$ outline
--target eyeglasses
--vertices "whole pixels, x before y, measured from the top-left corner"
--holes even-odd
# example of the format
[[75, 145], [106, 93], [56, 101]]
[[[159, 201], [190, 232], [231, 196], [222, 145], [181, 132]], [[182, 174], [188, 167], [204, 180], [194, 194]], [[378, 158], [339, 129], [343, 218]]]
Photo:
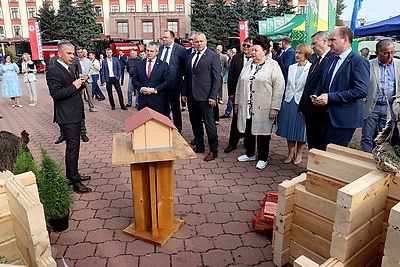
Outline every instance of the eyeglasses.
[[379, 51], [378, 53], [384, 56], [390, 56], [395, 54], [396, 52], [397, 51], [383, 52]]
[[251, 48], [253, 46], [250, 44], [242, 44], [243, 47]]

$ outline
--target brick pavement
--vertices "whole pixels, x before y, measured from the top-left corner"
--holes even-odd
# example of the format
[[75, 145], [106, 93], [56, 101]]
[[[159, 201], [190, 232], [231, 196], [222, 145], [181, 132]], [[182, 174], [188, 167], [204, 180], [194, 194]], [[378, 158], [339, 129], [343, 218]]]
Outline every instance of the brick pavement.
[[[88, 194], [75, 194], [75, 202], [71, 217], [69, 230], [62, 233], [50, 233], [51, 244], [58, 249], [57, 261], [61, 267], [61, 256], [70, 267], [89, 266], [108, 266], [112, 267], [143, 266], [272, 266], [271, 239], [254, 232], [251, 227], [251, 219], [259, 210], [259, 204], [266, 191], [275, 190], [281, 181], [295, 177], [300, 172], [305, 171], [306, 157], [301, 165], [283, 164], [286, 151], [286, 142], [274, 134], [272, 138], [269, 165], [263, 170], [257, 170], [254, 162], [237, 162], [235, 158], [245, 152], [241, 144], [237, 150], [229, 154], [223, 153], [223, 148], [227, 146], [230, 119], [222, 119], [218, 129], [220, 148], [219, 158], [208, 163], [203, 161], [205, 154], [200, 154], [197, 159], [175, 161], [175, 216], [185, 221], [185, 225], [162, 247], [157, 247], [124, 235], [121, 230], [133, 222], [133, 212], [129, 165], [111, 165], [112, 141], [112, 134], [124, 131], [124, 120], [135, 111], [131, 108], [127, 111], [119, 110], [111, 111], [107, 101], [95, 102], [97, 113], [86, 112], [86, 121], [90, 142], [81, 144], [80, 165], [81, 174], [93, 176], [87, 184], [95, 190]], [[23, 84], [22, 109], [11, 108], [9, 99], [0, 98], [0, 112], [4, 117], [0, 122], [0, 129], [18, 134], [24, 129], [30, 133], [31, 142], [29, 146], [36, 160], [40, 160], [40, 145], [44, 147], [56, 161], [63, 161], [65, 144], [55, 145], [54, 142], [58, 136], [58, 126], [52, 122], [53, 106], [43, 74], [38, 74], [38, 107], [28, 107], [28, 94]], [[192, 139], [187, 110], [183, 114], [184, 120], [183, 135], [188, 142]], [[124, 96], [128, 86], [124, 85]]]

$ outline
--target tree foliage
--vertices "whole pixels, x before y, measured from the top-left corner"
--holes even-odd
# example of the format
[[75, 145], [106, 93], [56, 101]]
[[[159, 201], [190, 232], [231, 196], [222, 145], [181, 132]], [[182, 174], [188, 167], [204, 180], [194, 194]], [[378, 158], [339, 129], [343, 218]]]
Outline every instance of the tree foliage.
[[270, 15], [273, 16], [282, 16], [285, 14], [294, 14], [294, 10], [295, 6], [290, 4], [291, 1], [289, 0], [279, 0], [277, 3], [276, 8], [273, 8], [273, 10], [270, 9]]
[[246, 10], [246, 16], [243, 20], [248, 21], [249, 35], [252, 36], [256, 35], [259, 32], [258, 27], [258, 21], [263, 20], [264, 20], [269, 17], [271, 17], [268, 12], [262, 1], [258, 0], [249, 0], [245, 6]]
[[60, 5], [57, 14], [55, 11], [49, 4], [49, 0], [45, 0], [43, 7], [39, 8], [37, 19], [40, 25], [43, 40], [66, 39], [75, 44], [86, 48], [91, 49], [90, 45], [91, 45], [90, 39], [96, 38], [100, 38], [101, 29], [95, 20], [96, 17], [92, 0], [79, 0], [75, 2], [71, 0], [60, 0]]
[[239, 30], [238, 25], [239, 21], [243, 20], [243, 19], [246, 15], [246, 10], [245, 3], [241, 0], [234, 0], [231, 2], [231, 6], [229, 11], [230, 17], [229, 24], [231, 35], [232, 36], [239, 36]]
[[336, 18], [336, 25], [338, 26], [342, 26], [344, 25], [343, 21], [340, 17], [342, 14], [343, 10], [347, 7], [344, 2], [344, 0], [339, 0], [337, 1]]

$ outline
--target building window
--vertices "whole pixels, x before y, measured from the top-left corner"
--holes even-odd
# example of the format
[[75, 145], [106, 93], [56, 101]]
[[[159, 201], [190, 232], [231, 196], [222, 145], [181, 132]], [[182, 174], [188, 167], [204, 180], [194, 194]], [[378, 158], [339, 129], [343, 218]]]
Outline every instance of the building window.
[[100, 23], [96, 23], [100, 26], [101, 32], [102, 33], [104, 33], [103, 23], [102, 22], [98, 22]]
[[13, 25], [14, 36], [22, 36], [22, 30], [20, 25]]
[[97, 17], [101, 17], [103, 16], [102, 7], [101, 5], [96, 5], [95, 8], [95, 14]]
[[131, 13], [135, 12], [135, 5], [127, 5], [127, 12]]
[[118, 33], [128, 33], [128, 23], [126, 22], [117, 22], [117, 25]]
[[177, 31], [178, 33], [178, 22], [176, 21], [168, 21], [167, 24], [167, 29], [172, 31], [176, 33]]
[[5, 34], [4, 29], [4, 25], [0, 25], [0, 36], [3, 37], [4, 37]]
[[0, 19], [3, 19], [3, 14], [1, 6], [0, 9]]
[[36, 8], [34, 7], [28, 7], [27, 9], [28, 15], [28, 19], [35, 19], [36, 15]]
[[12, 7], [10, 8], [11, 14], [11, 18], [14, 19], [20, 19], [20, 15], [19, 8], [17, 7]]
[[112, 7], [111, 5], [111, 9], [110, 12], [113, 13], [118, 13], [119, 11], [119, 6], [115, 5], [113, 5]]
[[149, 21], [144, 21], [143, 24], [143, 33], [152, 33], [153, 31], [153, 22]]
[[179, 12], [183, 12], [184, 10], [184, 5], [180, 4], [177, 4], [176, 7], [176, 11]]
[[298, 9], [297, 14], [305, 14], [306, 12], [306, 6], [298, 6]]
[[168, 8], [166, 4], [161, 4], [160, 6], [160, 10], [158, 11], [163, 12], [167, 12], [168, 10]]
[[150, 4], [146, 4], [144, 5], [143, 6], [143, 12], [151, 12], [152, 10], [151, 5]]

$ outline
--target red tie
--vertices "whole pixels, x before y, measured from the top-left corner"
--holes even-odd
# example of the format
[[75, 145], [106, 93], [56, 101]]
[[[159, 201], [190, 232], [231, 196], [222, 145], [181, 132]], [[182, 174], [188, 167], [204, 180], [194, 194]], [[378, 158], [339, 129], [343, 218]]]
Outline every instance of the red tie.
[[311, 76], [312, 78], [314, 74], [320, 63], [321, 59], [321, 57], [318, 57], [318, 59], [312, 71]]
[[152, 60], [147, 61], [149, 62], [148, 67], [147, 74], [148, 72], [148, 77], [149, 79], [152, 71], [151, 65], [152, 61]]

